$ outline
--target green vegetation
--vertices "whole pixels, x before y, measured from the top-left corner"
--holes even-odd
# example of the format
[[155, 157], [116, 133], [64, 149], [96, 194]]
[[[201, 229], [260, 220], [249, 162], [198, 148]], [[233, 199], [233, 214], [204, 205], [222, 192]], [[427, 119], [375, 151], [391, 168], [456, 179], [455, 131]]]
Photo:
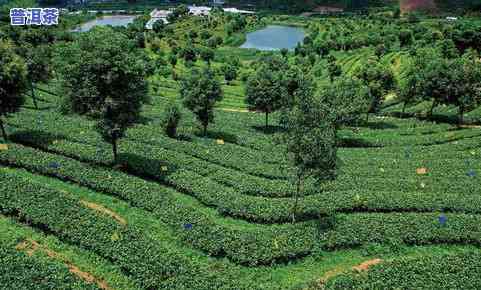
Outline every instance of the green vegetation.
[[23, 93], [26, 89], [26, 75], [27, 75], [25, 62], [15, 53], [11, 45], [7, 42], [0, 42], [0, 63], [1, 67], [0, 76], [0, 88], [1, 86], [0, 95], [0, 128], [2, 133], [2, 137], [7, 141], [7, 134], [4, 127], [4, 122], [3, 118], [8, 116], [8, 115], [19, 111], [25, 100]]
[[429, 255], [425, 256], [394, 259], [390, 261], [374, 266], [366, 273], [355, 272], [350, 274], [346, 274], [340, 275], [329, 281], [322, 289], [369, 289], [381, 287], [384, 288], [391, 288], [414, 289], [418, 288], [431, 289], [444, 289], [448, 288], [453, 289], [474, 289], [478, 287], [481, 282], [478, 279], [480, 275], [479, 255], [479, 251], [474, 250], [456, 253]]
[[[0, 285], [32, 289], [291, 289], [476, 288], [480, 282], [479, 249], [481, 242], [481, 198], [479, 191], [481, 168], [481, 112], [479, 54], [480, 20], [467, 18], [454, 22], [420, 16], [405, 16], [375, 12], [365, 16], [314, 18], [274, 15], [239, 16], [217, 10], [208, 18], [188, 16], [180, 6], [168, 25], [156, 25], [152, 31], [144, 31], [145, 16], [127, 27], [97, 28], [82, 34], [67, 32], [81, 16], [65, 16], [70, 26], [14, 28], [1, 22], [0, 116], [9, 138], [0, 138], [0, 261], [7, 271], [0, 274]], [[263, 52], [235, 47], [247, 31], [274, 22], [302, 24], [308, 37], [292, 51]]]

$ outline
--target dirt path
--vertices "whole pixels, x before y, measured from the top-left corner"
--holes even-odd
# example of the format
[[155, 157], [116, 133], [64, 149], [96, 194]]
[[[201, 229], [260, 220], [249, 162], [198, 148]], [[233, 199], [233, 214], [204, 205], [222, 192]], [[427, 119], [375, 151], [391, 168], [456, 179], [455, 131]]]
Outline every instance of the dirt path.
[[108, 209], [101, 205], [91, 202], [85, 200], [81, 200], [80, 203], [85, 206], [89, 208], [99, 212], [107, 215], [112, 218], [118, 222], [123, 225], [125, 225], [127, 224], [126, 220], [116, 213], [109, 209]]
[[[319, 285], [323, 285], [324, 284], [330, 279], [342, 273], [347, 271], [347, 269], [342, 267], [340, 267], [327, 272], [318, 280]], [[358, 272], [366, 271], [372, 266], [380, 263], [384, 261], [376, 257], [376, 259], [367, 260], [360, 264], [355, 266], [351, 267], [351, 270], [360, 271]]]
[[109, 290], [113, 289], [102, 279], [96, 277], [90, 273], [80, 270], [80, 268], [75, 265], [66, 258], [61, 256], [60, 254], [52, 250], [45, 246], [41, 245], [37, 242], [33, 240], [28, 239], [18, 244], [15, 248], [19, 251], [24, 251], [28, 256], [32, 256], [35, 252], [39, 251], [44, 252], [47, 256], [51, 258], [62, 262], [69, 270], [72, 274], [76, 276], [90, 284], [95, 282], [100, 289]]

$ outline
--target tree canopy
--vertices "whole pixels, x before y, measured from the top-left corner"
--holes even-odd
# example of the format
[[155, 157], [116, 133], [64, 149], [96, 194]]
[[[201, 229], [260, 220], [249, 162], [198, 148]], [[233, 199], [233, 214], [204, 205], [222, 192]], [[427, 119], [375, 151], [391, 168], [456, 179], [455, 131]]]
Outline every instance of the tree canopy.
[[295, 101], [291, 109], [285, 112], [286, 113], [284, 125], [286, 129], [283, 140], [286, 145], [287, 154], [291, 163], [295, 167], [296, 185], [296, 200], [293, 210], [293, 222], [296, 218], [297, 204], [298, 197], [302, 192], [303, 182], [307, 177], [312, 176], [319, 182], [332, 179], [336, 176], [337, 160], [337, 155], [335, 113], [323, 100], [319, 95], [314, 94], [314, 88], [312, 82], [309, 78], [305, 78], [300, 83], [300, 89], [296, 91]]
[[215, 104], [223, 99], [223, 92], [220, 83], [215, 77], [214, 73], [208, 68], [206, 68], [201, 71], [194, 69], [186, 76], [182, 80], [180, 86], [180, 92], [184, 106], [193, 112], [203, 127], [204, 137], [207, 133], [207, 128], [210, 123], [214, 122], [214, 111], [213, 111]]
[[268, 128], [268, 115], [271, 113], [276, 111], [281, 108], [283, 99], [286, 93], [286, 89], [283, 83], [282, 77], [280, 73], [270, 70], [268, 66], [261, 66], [248, 80], [246, 88], [246, 97], [245, 101], [251, 111], [252, 110], [259, 111], [265, 113], [266, 117], [266, 122], [265, 127]]
[[18, 111], [25, 101], [24, 93], [27, 87], [27, 67], [23, 59], [16, 54], [11, 44], [4, 41], [0, 41], [0, 127], [4, 139], [7, 140], [7, 135], [3, 123], [3, 118]]
[[65, 96], [63, 106], [64, 111], [78, 114], [91, 116], [99, 120], [97, 128], [104, 140], [112, 143], [114, 151], [114, 157], [116, 157], [116, 141], [123, 136], [127, 128], [134, 125], [139, 119], [142, 105], [150, 100], [147, 95], [148, 86], [146, 79], [150, 66], [144, 53], [137, 49], [134, 43], [121, 33], [113, 33], [112, 28], [102, 28], [98, 27], [86, 33], [81, 34], [76, 41], [60, 46], [57, 52], [56, 59], [58, 74], [63, 84]]

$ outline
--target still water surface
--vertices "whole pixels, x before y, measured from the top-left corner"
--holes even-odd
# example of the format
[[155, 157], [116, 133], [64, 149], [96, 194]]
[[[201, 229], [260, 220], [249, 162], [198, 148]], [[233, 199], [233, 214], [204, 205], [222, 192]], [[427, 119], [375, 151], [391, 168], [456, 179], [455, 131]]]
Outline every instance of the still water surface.
[[305, 36], [305, 31], [301, 28], [288, 26], [270, 25], [263, 29], [249, 33], [248, 33], [246, 37], [246, 42], [240, 48], [254, 48], [260, 50], [279, 50], [285, 48], [291, 50], [295, 48], [297, 44], [303, 40]]
[[90, 21], [86, 22], [82, 24], [73, 31], [78, 32], [84, 32], [88, 31], [94, 27], [97, 26], [105, 26], [109, 25], [114, 26], [126, 26], [130, 23], [132, 23], [137, 16], [133, 15], [112, 15], [110, 16], [102, 16]]

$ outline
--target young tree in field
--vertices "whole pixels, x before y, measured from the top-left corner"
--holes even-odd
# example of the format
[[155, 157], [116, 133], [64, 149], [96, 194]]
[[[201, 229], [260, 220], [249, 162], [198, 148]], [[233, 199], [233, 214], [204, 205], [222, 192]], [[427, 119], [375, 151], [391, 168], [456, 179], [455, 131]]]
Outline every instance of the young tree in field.
[[[433, 58], [437, 59], [437, 52], [432, 49], [426, 51], [423, 49], [413, 50], [413, 55], [407, 58], [402, 67], [403, 75], [399, 78], [398, 89], [398, 95], [403, 104], [402, 112], [404, 113], [407, 106], [422, 101], [424, 98], [422, 85], [424, 77], [424, 72], [429, 62]], [[434, 101], [431, 111], [434, 109]]]
[[139, 121], [142, 105], [149, 101], [147, 94], [148, 85], [146, 79], [147, 75], [150, 71], [146, 55], [140, 50], [136, 48], [134, 43], [121, 33], [116, 33], [110, 28], [98, 27], [86, 33], [81, 34], [74, 42], [66, 44], [60, 47], [57, 55], [58, 73], [65, 90], [64, 111], [92, 117], [98, 120], [97, 129], [105, 141], [112, 144], [114, 159], [117, 162], [117, 141], [124, 136], [126, 130]]
[[285, 127], [284, 141], [287, 147], [287, 154], [291, 162], [295, 169], [296, 188], [295, 201], [292, 213], [292, 222], [296, 221], [298, 201], [303, 191], [304, 181], [311, 176], [319, 182], [335, 178], [337, 163], [336, 130], [335, 121], [335, 112], [323, 103], [319, 97], [314, 94], [313, 86], [310, 81], [306, 79], [301, 84], [301, 88], [297, 92], [294, 105], [291, 110], [287, 112]]
[[282, 100], [282, 109], [290, 109], [295, 99], [295, 96], [298, 90], [301, 89], [301, 83], [304, 79], [305, 75], [303, 71], [297, 65], [292, 65], [279, 76], [283, 79], [280, 80], [285, 89], [284, 91], [285, 94]]
[[177, 21], [177, 20], [186, 16], [189, 14], [189, 10], [187, 6], [183, 4], [181, 4], [174, 9], [172, 13], [168, 15], [167, 19], [169, 22], [170, 23]]
[[162, 33], [165, 27], [165, 24], [163, 20], [157, 20], [152, 26], [152, 30], [158, 35]]
[[172, 67], [175, 68], [177, 64], [178, 60], [176, 54], [170, 53], [168, 57], [168, 60]]
[[318, 100], [336, 113], [334, 121], [336, 126], [344, 125], [358, 122], [361, 118], [361, 116], [369, 107], [371, 103], [371, 99], [369, 87], [364, 84], [364, 82], [358, 79], [347, 76], [342, 76], [335, 79], [332, 83], [326, 84], [320, 87], [316, 94]]
[[353, 76], [363, 81], [365, 85], [369, 87], [371, 98], [371, 104], [366, 112], [366, 120], [367, 122], [370, 113], [374, 113], [378, 112], [382, 103], [385, 94], [394, 88], [394, 77], [390, 69], [385, 67], [377, 60], [369, 59], [363, 63], [355, 68], [353, 72]]
[[25, 54], [26, 63], [27, 63], [28, 76], [28, 80], [30, 84], [30, 89], [32, 97], [33, 102], [36, 109], [38, 109], [37, 99], [35, 93], [35, 88], [34, 84], [40, 82], [46, 82], [50, 77], [50, 65], [51, 53], [49, 45], [41, 45], [36, 47], [28, 47]]
[[197, 58], [197, 54], [196, 50], [191, 43], [181, 50], [181, 54], [184, 59], [185, 62], [196, 62]]
[[205, 47], [200, 50], [200, 58], [204, 61], [210, 66], [211, 61], [214, 59], [215, 55], [214, 50], [210, 48], [206, 47]]
[[333, 81], [333, 79], [341, 75], [342, 73], [342, 68], [337, 64], [335, 56], [329, 55], [327, 59], [328, 63], [328, 74], [331, 81]]
[[415, 93], [419, 95], [416, 99], [428, 101], [432, 101], [432, 105], [428, 113], [428, 117], [432, 117], [434, 108], [439, 105], [448, 103], [447, 97], [457, 95], [460, 78], [459, 74], [460, 69], [456, 67], [457, 63], [451, 60], [443, 58], [440, 53], [436, 48], [422, 48], [417, 50], [412, 63], [405, 73], [406, 82], [409, 84], [409, 87], [401, 86], [404, 90], [403, 97]]
[[4, 127], [4, 122], [3, 118], [20, 110], [20, 107], [24, 104], [25, 100], [24, 94], [27, 88], [27, 68], [25, 63], [22, 58], [15, 54], [14, 50], [10, 44], [0, 40], [0, 128], [4, 140], [8, 140], [8, 137]]
[[420, 100], [421, 95], [419, 85], [419, 79], [421, 79], [420, 72], [417, 70], [415, 70], [413, 65], [410, 65], [405, 72], [405, 76], [399, 80], [397, 93], [399, 98], [403, 102], [402, 113], [404, 114], [408, 105], [416, 102]]
[[404, 29], [399, 32], [399, 36], [400, 46], [403, 47], [410, 45], [413, 41], [413, 38], [412, 31], [408, 29]]
[[206, 68], [202, 71], [194, 70], [181, 81], [180, 91], [184, 106], [195, 114], [203, 127], [203, 133], [205, 137], [207, 134], [207, 126], [214, 121], [214, 111], [213, 111], [215, 104], [223, 99], [223, 92], [220, 83], [215, 79], [215, 75], [211, 70]]
[[276, 111], [281, 108], [286, 89], [282, 81], [281, 73], [271, 71], [267, 66], [263, 66], [258, 69], [254, 75], [249, 78], [246, 89], [246, 97], [245, 101], [249, 109], [265, 113], [265, 128], [268, 129], [269, 114]]
[[221, 70], [228, 85], [229, 83], [237, 78], [237, 67], [231, 64], [226, 64], [221, 67]]
[[457, 85], [457, 89], [453, 91], [453, 93], [447, 96], [447, 103], [458, 107], [458, 124], [460, 125], [464, 123], [464, 114], [475, 109], [481, 105], [481, 67], [479, 63], [479, 56], [475, 51], [469, 50], [460, 58], [453, 60], [453, 63], [450, 67], [452, 76], [458, 80], [454, 83]]
[[164, 111], [164, 113], [162, 121], [164, 130], [167, 135], [172, 138], [175, 138], [177, 134], [177, 128], [182, 117], [181, 111], [180, 110], [177, 104], [173, 102], [170, 102], [166, 107]]

